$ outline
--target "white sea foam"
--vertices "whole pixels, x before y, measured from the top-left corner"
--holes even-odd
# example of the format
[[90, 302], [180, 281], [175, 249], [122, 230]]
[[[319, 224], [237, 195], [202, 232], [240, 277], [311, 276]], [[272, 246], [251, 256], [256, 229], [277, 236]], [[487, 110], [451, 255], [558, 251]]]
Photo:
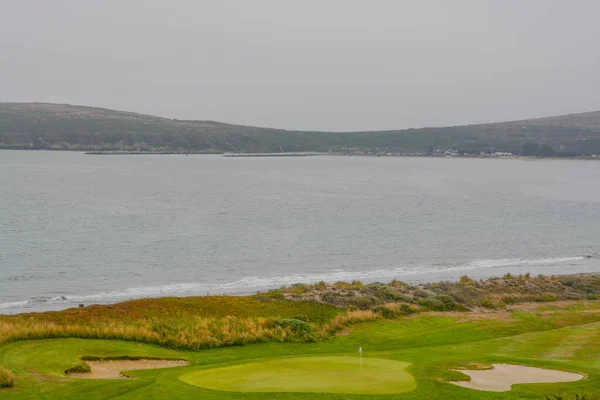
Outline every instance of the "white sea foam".
[[18, 302], [14, 302], [0, 303], [0, 309], [11, 308], [25, 307], [28, 303], [28, 301], [16, 301]]
[[465, 265], [470, 267], [468, 269], [490, 268], [526, 265], [537, 265], [552, 264], [572, 261], [576, 261], [585, 259], [585, 256], [576, 256], [574, 257], [541, 258], [537, 259], [509, 259], [487, 260], [476, 260]]
[[525, 265], [546, 265], [571, 261], [584, 260], [583, 256], [571, 257], [544, 258], [534, 259], [514, 259], [478, 260], [463, 264], [443, 268], [428, 266], [382, 270], [360, 271], [352, 271], [336, 270], [331, 272], [312, 274], [295, 274], [283, 276], [261, 277], [248, 277], [227, 283], [220, 284], [200, 283], [181, 283], [158, 286], [138, 287], [131, 288], [118, 292], [106, 292], [87, 295], [57, 297], [49, 300], [49, 302], [88, 302], [147, 297], [155, 297], [182, 294], [202, 295], [207, 293], [216, 294], [255, 290], [290, 285], [296, 283], [313, 283], [321, 281], [329, 282], [358, 280], [373, 281], [381, 279], [390, 279], [410, 275], [420, 275], [434, 273], [475, 270], [479, 269]]
[[[450, 272], [455, 272], [506, 267], [550, 265], [583, 260], [583, 255], [573, 257], [564, 257], [529, 259], [511, 259], [477, 260], [467, 263], [444, 267], [428, 265], [417, 267], [364, 271], [347, 271], [339, 269], [329, 272], [310, 274], [295, 274], [283, 276], [261, 277], [247, 277], [227, 283], [219, 284], [198, 282], [194, 283], [179, 283], [166, 285], [128, 288], [122, 291], [104, 292], [85, 295], [67, 295], [46, 299], [42, 302], [54, 304], [105, 303], [137, 298], [170, 296], [175, 295], [197, 295], [252, 292], [258, 290], [289, 285], [296, 283], [313, 283], [321, 281], [330, 282], [360, 280], [366, 281], [387, 280], [408, 276]], [[8, 309], [13, 308], [28, 308], [41, 301], [36, 300], [7, 303], [0, 304], [0, 308]]]

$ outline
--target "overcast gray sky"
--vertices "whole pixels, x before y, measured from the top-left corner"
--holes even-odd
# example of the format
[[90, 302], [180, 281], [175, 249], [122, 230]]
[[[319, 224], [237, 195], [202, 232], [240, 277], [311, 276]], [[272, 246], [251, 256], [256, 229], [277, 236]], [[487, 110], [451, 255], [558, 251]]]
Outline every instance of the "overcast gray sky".
[[43, 101], [100, 106], [182, 119], [209, 119], [232, 123], [298, 129], [345, 130], [369, 130], [479, 123], [600, 110], [600, 1], [594, 0], [297, 0], [0, 0], [0, 101]]

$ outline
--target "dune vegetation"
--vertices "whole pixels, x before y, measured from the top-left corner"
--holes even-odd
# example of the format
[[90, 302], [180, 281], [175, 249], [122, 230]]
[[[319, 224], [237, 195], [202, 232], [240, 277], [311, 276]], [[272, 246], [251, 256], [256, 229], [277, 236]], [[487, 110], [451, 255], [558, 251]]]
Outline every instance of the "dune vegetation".
[[[54, 399], [97, 398], [215, 398], [250, 398], [266, 398], [265, 392], [288, 392], [286, 398], [333, 398], [351, 393], [360, 398], [386, 398], [392, 392], [405, 399], [543, 399], [547, 396], [585, 396], [590, 399], [600, 391], [600, 309], [598, 275], [581, 275], [566, 277], [524, 277], [509, 276], [481, 281], [463, 277], [460, 281], [411, 286], [400, 282], [364, 284], [360, 282], [292, 286], [250, 296], [226, 296], [144, 299], [103, 306], [99, 305], [52, 312], [0, 316], [0, 386], [14, 386], [0, 390], [1, 397], [11, 399], [40, 398]], [[468, 376], [454, 370], [464, 368], [483, 368], [502, 363], [547, 368], [583, 374], [587, 378], [576, 382], [515, 385], [511, 391], [495, 394], [451, 385], [446, 381], [467, 380]], [[71, 378], [66, 372], [89, 372], [88, 360], [140, 358], [190, 361], [190, 365], [166, 370], [127, 371], [127, 375], [139, 378], [114, 381]], [[407, 373], [404, 384], [377, 370], [386, 361], [399, 362]], [[249, 369], [241, 367], [249, 363], [265, 366], [264, 386], [256, 386]], [[352, 358], [358, 363], [358, 347], [365, 348], [364, 359], [371, 366], [364, 376], [352, 368]], [[322, 379], [309, 378], [314, 371], [306, 366], [316, 365], [323, 370]], [[204, 374], [213, 374], [221, 386], [207, 385]], [[339, 382], [349, 379], [354, 383], [345, 390]], [[276, 382], [284, 382], [287, 375], [289, 388], [278, 388]], [[379, 379], [382, 390], [367, 389]], [[320, 356], [320, 360], [292, 360]], [[294, 388], [293, 381], [302, 381], [302, 385]]]
[[95, 339], [115, 339], [149, 343], [169, 348], [194, 350], [218, 347], [270, 342], [309, 342], [320, 341], [353, 323], [383, 318], [391, 319], [426, 311], [502, 310], [521, 302], [551, 302], [561, 300], [594, 300], [600, 297], [600, 276], [586, 275], [554, 277], [533, 277], [523, 275], [479, 280], [464, 277], [458, 282], [443, 282], [412, 286], [398, 281], [366, 284], [359, 282], [329, 284], [322, 282], [312, 285], [299, 284], [249, 296], [219, 296], [151, 299], [140, 299], [112, 305], [97, 305], [52, 312], [0, 316], [0, 344], [7, 341], [71, 337]]
[[411, 285], [395, 280], [387, 284], [375, 283], [366, 285], [359, 281], [328, 284], [322, 282], [312, 285], [298, 284], [272, 291], [269, 295], [299, 300], [310, 300], [323, 302], [342, 307], [370, 309], [388, 302], [403, 303], [433, 311], [465, 311], [471, 309], [502, 309], [513, 304], [525, 302], [549, 302], [561, 300], [594, 300], [600, 298], [600, 275], [537, 276], [533, 277], [529, 274], [516, 275], [507, 274], [501, 277], [477, 280], [464, 276], [457, 282], [446, 281], [416, 285]]

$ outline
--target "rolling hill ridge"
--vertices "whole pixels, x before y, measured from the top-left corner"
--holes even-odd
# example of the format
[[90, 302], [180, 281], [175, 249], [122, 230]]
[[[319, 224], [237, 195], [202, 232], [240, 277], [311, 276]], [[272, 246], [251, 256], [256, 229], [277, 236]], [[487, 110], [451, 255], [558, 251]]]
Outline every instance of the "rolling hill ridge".
[[460, 126], [379, 131], [340, 132], [298, 131], [237, 125], [210, 121], [175, 120], [148, 115], [92, 107], [45, 103], [0, 103], [0, 149], [101, 150], [158, 150], [206, 153], [239, 152], [312, 152], [343, 151], [348, 148], [386, 149], [395, 152], [430, 152], [434, 149], [455, 149], [459, 152], [475, 153], [484, 152], [510, 152], [515, 154], [572, 156], [600, 154], [600, 111], [536, 119]]

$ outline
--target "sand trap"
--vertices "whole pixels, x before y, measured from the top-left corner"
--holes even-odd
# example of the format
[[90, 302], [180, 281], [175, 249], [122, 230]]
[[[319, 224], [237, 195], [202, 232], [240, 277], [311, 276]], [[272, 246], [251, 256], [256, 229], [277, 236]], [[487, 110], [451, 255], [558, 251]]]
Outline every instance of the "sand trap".
[[189, 362], [181, 360], [153, 360], [143, 359], [141, 360], [117, 360], [95, 361], [85, 361], [91, 367], [91, 373], [75, 373], [69, 374], [69, 376], [78, 378], [99, 379], [118, 379], [129, 378], [121, 374], [121, 371], [140, 370], [167, 368], [169, 368], [189, 365]]
[[501, 392], [511, 390], [512, 385], [516, 384], [531, 383], [545, 383], [572, 382], [585, 378], [581, 374], [538, 368], [507, 364], [493, 364], [493, 369], [485, 370], [455, 370], [465, 374], [471, 377], [471, 381], [454, 381], [450, 383], [460, 386], [473, 389], [480, 390]]

